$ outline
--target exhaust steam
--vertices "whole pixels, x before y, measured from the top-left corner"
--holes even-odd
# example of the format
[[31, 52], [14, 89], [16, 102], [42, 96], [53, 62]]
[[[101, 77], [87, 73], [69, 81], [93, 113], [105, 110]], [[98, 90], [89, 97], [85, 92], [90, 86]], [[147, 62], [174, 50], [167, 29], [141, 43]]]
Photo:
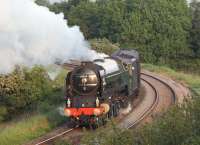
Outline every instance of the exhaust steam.
[[52, 64], [58, 61], [62, 63], [68, 61], [69, 59], [88, 60], [92, 60], [100, 57], [98, 55], [95, 51], [91, 50], [89, 45], [87, 41], [86, 42], [83, 35], [80, 31], [78, 26], [71, 27], [67, 26], [67, 22], [64, 18], [63, 14], [55, 14], [51, 12], [46, 8], [38, 5], [32, 0], [1, 0], [0, 3], [0, 63], [0, 74], [4, 74], [9, 73], [14, 69], [16, 65], [22, 65], [31, 67], [35, 65], [47, 65]]

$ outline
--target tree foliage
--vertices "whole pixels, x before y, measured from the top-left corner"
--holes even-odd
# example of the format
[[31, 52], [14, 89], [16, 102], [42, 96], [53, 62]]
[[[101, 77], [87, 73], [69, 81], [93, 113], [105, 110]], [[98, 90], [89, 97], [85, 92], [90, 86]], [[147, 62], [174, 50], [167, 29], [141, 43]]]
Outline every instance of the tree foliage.
[[156, 63], [154, 62], [166, 63], [167, 59], [176, 58], [177, 56], [187, 54], [189, 51], [187, 42], [188, 32], [190, 27], [190, 23], [189, 10], [184, 0], [169, 1], [157, 0], [146, 0], [148, 1], [140, 0], [134, 0], [134, 4], [133, 2], [131, 6], [135, 8], [130, 12], [130, 16], [127, 20], [127, 22], [124, 26], [124, 32], [123, 34], [124, 38], [124, 42], [131, 44], [135, 47], [138, 48], [142, 55], [145, 62], [149, 62]]
[[[138, 49], [140, 51], [142, 58], [145, 62], [160, 63], [165, 63], [169, 60], [177, 58], [182, 55], [184, 56], [190, 53], [190, 49], [188, 49], [188, 40], [189, 32], [191, 25], [191, 21], [190, 12], [186, 2], [186, 0], [178, 0], [174, 1], [170, 0], [162, 1], [164, 0], [98, 0], [95, 2], [91, 2], [89, 0], [79, 1], [75, 4], [70, 3], [63, 3], [59, 4], [56, 8], [60, 10], [59, 12], [63, 12], [68, 20], [69, 25], [79, 25], [81, 30], [84, 34], [87, 39], [100, 38], [106, 38], [113, 42], [119, 43], [123, 46], [134, 48]], [[62, 9], [65, 7], [69, 7], [70, 5], [70, 9]], [[57, 10], [54, 10], [50, 8], [51, 10], [57, 12]]]
[[27, 107], [30, 107], [34, 105], [39, 101], [42, 101], [49, 98], [44, 98], [51, 94], [53, 90], [52, 85], [52, 83], [48, 76], [46, 72], [43, 68], [38, 66], [39, 67], [35, 67], [30, 70], [26, 69], [20, 70], [22, 69], [16, 69], [13, 73], [6, 75], [1, 75], [0, 78], [0, 108], [0, 120], [2, 120], [7, 119], [20, 113], [27, 109]]
[[190, 37], [191, 47], [196, 57], [200, 57], [200, 2], [194, 1], [191, 5], [192, 9], [192, 13], [193, 17], [192, 22], [192, 27], [190, 33]]
[[115, 44], [111, 43], [108, 39], [104, 38], [102, 39], [94, 39], [90, 40], [90, 42], [92, 49], [96, 50], [97, 52], [104, 53], [110, 55], [114, 52], [120, 49], [119, 46], [119, 44]]

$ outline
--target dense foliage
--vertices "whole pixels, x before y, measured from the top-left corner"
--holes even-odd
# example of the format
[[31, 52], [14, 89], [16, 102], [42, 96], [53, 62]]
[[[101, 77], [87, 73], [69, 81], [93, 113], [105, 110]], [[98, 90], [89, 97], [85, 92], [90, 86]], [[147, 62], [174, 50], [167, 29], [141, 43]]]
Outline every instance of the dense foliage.
[[[48, 75], [45, 69], [39, 66], [36, 66], [30, 70], [26, 69], [17, 69], [12, 73], [8, 75], [1, 75], [0, 78], [0, 120], [4, 120], [17, 115], [21, 113], [25, 110], [30, 110], [31, 108], [35, 108], [39, 102], [43, 102], [48, 99], [48, 103], [52, 103], [49, 101], [54, 101], [59, 99], [61, 99], [57, 96], [52, 95], [55, 94], [58, 88], [55, 85], [54, 81], [51, 80]], [[59, 91], [60, 93], [63, 91]]]
[[193, 16], [192, 23], [192, 28], [190, 34], [191, 47], [193, 51], [195, 56], [199, 58], [200, 58], [200, 2], [197, 2], [195, 1], [191, 4]]
[[98, 0], [95, 2], [88, 0], [71, 0], [68, 2], [56, 3], [52, 5], [48, 4], [50, 10], [56, 13], [64, 13], [69, 25], [79, 25], [81, 30], [87, 39], [100, 39], [105, 38], [115, 43], [119, 43], [121, 47], [131, 49], [137, 49], [140, 53], [143, 62], [158, 64], [164, 64], [179, 69], [188, 71], [189, 66], [194, 72], [200, 73], [197, 68], [200, 66], [199, 53], [200, 49], [199, 36], [200, 38], [199, 25], [200, 21], [199, 16], [199, 2], [194, 1], [190, 8], [185, 0], [178, 0], [174, 1], [168, 0], [162, 1], [164, 0]]
[[167, 59], [176, 58], [181, 55], [185, 55], [189, 53], [188, 45], [187, 40], [191, 23], [191, 19], [188, 7], [185, 0], [170, 1], [156, 0], [150, 0], [146, 1], [142, 0], [99, 0], [96, 2], [91, 2], [86, 0], [84, 1], [79, 1], [75, 3], [63, 3], [57, 4], [50, 6], [50, 10], [57, 12], [63, 12], [68, 20], [69, 25], [79, 25], [84, 34], [88, 39], [95, 38], [107, 38], [113, 42], [117, 42], [121, 44], [129, 47], [136, 48], [142, 53], [142, 57], [144, 61], [153, 62], [153, 63], [162, 61], [163, 63], [167, 63]]

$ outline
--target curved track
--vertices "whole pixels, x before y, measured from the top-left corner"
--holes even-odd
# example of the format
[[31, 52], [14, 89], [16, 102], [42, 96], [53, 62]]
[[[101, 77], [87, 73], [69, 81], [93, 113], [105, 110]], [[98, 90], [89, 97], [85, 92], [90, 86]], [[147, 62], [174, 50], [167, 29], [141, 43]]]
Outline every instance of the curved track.
[[170, 90], [172, 99], [172, 104], [175, 104], [176, 102], [176, 94], [174, 88], [172, 88], [169, 84], [158, 78], [153, 76], [146, 73], [141, 73], [141, 75], [146, 76], [153, 79], [158, 81], [162, 84], [166, 86], [166, 88]]
[[125, 127], [128, 129], [133, 127], [137, 125], [139, 123], [152, 112], [157, 105], [159, 101], [159, 95], [155, 87], [149, 82], [142, 78], [141, 79], [142, 81], [146, 83], [150, 86], [154, 93], [154, 99], [151, 105], [149, 105], [151, 106], [147, 108], [143, 110], [143, 111], [137, 119], [130, 123], [126, 124], [127, 125], [129, 126]]
[[[151, 75], [145, 73], [141, 73], [141, 81], [147, 86], [148, 84], [149, 89], [151, 89], [152, 100], [148, 105], [148, 107], [144, 107], [143, 105], [140, 106], [143, 106], [143, 110], [142, 108], [135, 108], [141, 111], [135, 113], [135, 109], [131, 112], [123, 119], [121, 121], [119, 126], [125, 128], [125, 129], [129, 129], [134, 127], [136, 126], [151, 114], [158, 108], [159, 108], [159, 104], [161, 105], [163, 104], [159, 102], [162, 101], [166, 101], [161, 99], [163, 99], [163, 95], [165, 95], [167, 100], [168, 99], [171, 100], [167, 106], [169, 107], [169, 105], [175, 104], [176, 100], [176, 97], [174, 89], [170, 87], [167, 83], [163, 81], [158, 78]], [[79, 138], [80, 140], [80, 135], [76, 135], [79, 134], [83, 131], [82, 130], [75, 128], [67, 129], [64, 131], [56, 131], [57, 133], [49, 137], [42, 137], [44, 138], [39, 140], [41, 141], [37, 141], [27, 144], [29, 145], [33, 144], [38, 145], [47, 145], [51, 144], [56, 140], [65, 136], [69, 136], [73, 138]], [[161, 88], [166, 90], [165, 91], [166, 94], [163, 94], [159, 89], [159, 87], [163, 87]], [[149, 94], [150, 93], [148, 91], [146, 96], [148, 99]], [[136, 118], [135, 114], [139, 114]], [[140, 103], [138, 106], [139, 107]]]
[[[146, 99], [144, 98], [139, 107], [134, 110], [136, 111], [134, 111], [127, 116], [121, 124], [120, 127], [122, 127], [128, 129], [137, 126], [140, 122], [144, 121], [147, 117], [154, 113], [158, 113], [162, 111], [167, 110], [171, 105], [175, 104], [176, 100], [176, 97], [174, 89], [171, 87], [165, 82], [158, 78], [151, 75], [145, 73], [141, 73], [141, 80], [143, 84], [143, 85], [147, 85], [153, 90], [151, 94], [150, 92], [151, 90], [146, 87], [146, 90], [148, 90], [148, 95], [146, 95]], [[148, 103], [143, 102], [146, 100]], [[152, 93], [154, 93], [154, 96], [152, 96]], [[151, 98], [152, 101], [151, 102], [149, 98]], [[136, 109], [140, 108], [139, 111]]]

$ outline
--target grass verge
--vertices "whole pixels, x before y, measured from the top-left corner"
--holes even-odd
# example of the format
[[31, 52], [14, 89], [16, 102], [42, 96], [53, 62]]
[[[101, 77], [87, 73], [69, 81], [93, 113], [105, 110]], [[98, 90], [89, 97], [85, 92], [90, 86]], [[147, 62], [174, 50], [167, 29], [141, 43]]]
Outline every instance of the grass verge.
[[57, 126], [65, 122], [66, 121], [66, 117], [60, 116], [58, 112], [54, 111], [53, 111], [46, 114], [39, 114], [29, 115], [25, 117], [23, 119], [16, 122], [14, 121], [8, 123], [8, 122], [4, 124], [1, 124], [0, 129], [0, 145], [20, 145], [29, 142], [29, 141], [41, 136], [48, 132]]
[[3, 124], [1, 127], [0, 136], [0, 145], [19, 145], [24, 143], [39, 136], [40, 136], [50, 130], [50, 127], [49, 122], [46, 116], [42, 115], [34, 115], [34, 116], [21, 120], [23, 121], [17, 122], [11, 122], [9, 126], [5, 125], [6, 126], [5, 128]]

